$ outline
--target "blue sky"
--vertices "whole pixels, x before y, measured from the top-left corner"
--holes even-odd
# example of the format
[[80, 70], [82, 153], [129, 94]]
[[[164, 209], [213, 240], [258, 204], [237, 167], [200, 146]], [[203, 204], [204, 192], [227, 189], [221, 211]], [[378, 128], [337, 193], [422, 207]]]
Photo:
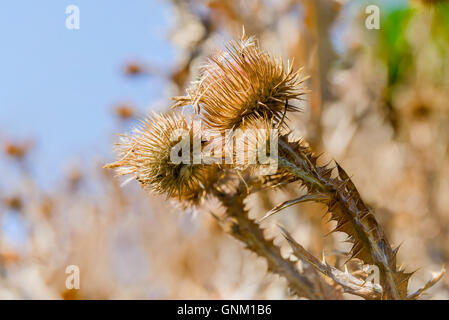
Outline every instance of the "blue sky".
[[[111, 111], [115, 103], [126, 101], [132, 102], [141, 110], [147, 110], [148, 105], [162, 95], [163, 80], [152, 78], [129, 79], [122, 74], [123, 63], [135, 59], [161, 66], [171, 66], [174, 60], [174, 51], [166, 39], [170, 26], [170, 8], [161, 0], [69, 0], [16, 0], [0, 2], [0, 144], [6, 139], [34, 139], [36, 146], [32, 154], [33, 173], [44, 187], [53, 183], [72, 159], [86, 160], [97, 155], [108, 156], [116, 123]], [[80, 30], [68, 30], [65, 25], [67, 5], [76, 4], [80, 10]], [[5, 159], [0, 159], [0, 172], [3, 185], [15, 175], [4, 164]]]

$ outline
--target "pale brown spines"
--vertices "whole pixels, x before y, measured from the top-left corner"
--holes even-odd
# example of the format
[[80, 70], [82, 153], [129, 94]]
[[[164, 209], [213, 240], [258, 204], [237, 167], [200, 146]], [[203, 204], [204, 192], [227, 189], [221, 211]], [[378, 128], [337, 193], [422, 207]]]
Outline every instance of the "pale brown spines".
[[202, 68], [199, 80], [193, 83], [187, 91], [187, 96], [174, 98], [177, 102], [174, 106], [180, 106], [190, 104], [201, 113], [203, 121], [208, 128], [222, 132], [228, 129], [243, 128], [248, 122], [261, 118], [271, 119], [276, 123], [282, 122], [287, 111], [299, 111], [291, 102], [300, 98], [307, 91], [300, 86], [306, 79], [300, 77], [299, 71], [293, 71], [292, 65], [285, 66], [282, 60], [273, 57], [261, 50], [255, 41], [251, 37], [240, 41], [230, 41], [225, 50], [210, 57], [207, 64]]
[[131, 175], [142, 184], [145, 189], [158, 194], [165, 194], [169, 197], [195, 204], [200, 202], [216, 171], [209, 166], [205, 166], [199, 163], [193, 163], [193, 159], [187, 163], [175, 163], [171, 157], [172, 148], [180, 142], [182, 133], [190, 134], [190, 154], [193, 154], [192, 147], [194, 136], [191, 121], [186, 120], [182, 115], [155, 115], [151, 118], [144, 120], [139, 128], [135, 129], [132, 135], [122, 137], [122, 141], [116, 145], [119, 156], [119, 160], [104, 167], [109, 168], [115, 168], [118, 175]]

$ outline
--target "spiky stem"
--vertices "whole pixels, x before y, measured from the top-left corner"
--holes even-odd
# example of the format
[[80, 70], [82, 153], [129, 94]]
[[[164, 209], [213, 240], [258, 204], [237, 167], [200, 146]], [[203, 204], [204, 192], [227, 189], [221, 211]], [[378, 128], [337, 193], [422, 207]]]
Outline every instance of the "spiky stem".
[[225, 231], [245, 244], [246, 248], [257, 254], [265, 259], [267, 263], [269, 271], [278, 274], [286, 279], [289, 287], [296, 295], [310, 299], [315, 300], [323, 298], [315, 288], [308, 278], [298, 272], [297, 268], [295, 263], [282, 257], [280, 250], [272, 241], [265, 238], [263, 231], [255, 221], [249, 218], [243, 202], [244, 199], [243, 192], [239, 192], [234, 196], [215, 191], [215, 195], [225, 207], [227, 215], [223, 224]]
[[[369, 209], [365, 206], [353, 184], [342, 168], [337, 164], [339, 178], [331, 178], [331, 171], [325, 167], [316, 167], [316, 158], [309, 152], [303, 152], [306, 149], [296, 148], [281, 138], [279, 144], [281, 156], [279, 160], [279, 168], [285, 170], [301, 180], [307, 186], [310, 193], [318, 191], [328, 195], [328, 199], [324, 202], [328, 207], [333, 219], [337, 221], [337, 226], [335, 230], [347, 233], [354, 245], [351, 258], [358, 258], [366, 263], [378, 266], [380, 272], [381, 284], [384, 289], [384, 298], [393, 299], [405, 299], [409, 274], [404, 273], [396, 270], [395, 251], [390, 246], [380, 226]], [[399, 287], [405, 283], [405, 291], [401, 294]]]

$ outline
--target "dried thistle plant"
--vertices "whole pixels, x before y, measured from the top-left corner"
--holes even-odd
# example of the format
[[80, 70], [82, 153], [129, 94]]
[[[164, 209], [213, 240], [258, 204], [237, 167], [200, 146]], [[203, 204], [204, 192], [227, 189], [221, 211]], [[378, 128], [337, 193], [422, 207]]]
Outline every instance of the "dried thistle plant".
[[[245, 244], [246, 248], [266, 259], [269, 270], [284, 277], [293, 293], [309, 299], [340, 299], [343, 292], [355, 294], [367, 299], [415, 299], [440, 279], [445, 270], [413, 295], [408, 293], [408, 281], [412, 273], [405, 272], [396, 266], [397, 248], [393, 249], [372, 211], [363, 201], [351, 179], [339, 164], [319, 166], [317, 157], [305, 141], [289, 141], [285, 123], [286, 113], [299, 110], [291, 102], [299, 99], [306, 92], [302, 85], [303, 81], [291, 66], [285, 68], [281, 60], [273, 58], [267, 53], [259, 49], [254, 39], [243, 37], [241, 41], [230, 41], [225, 51], [211, 57], [201, 72], [199, 80], [192, 83], [185, 97], [175, 97], [175, 106], [192, 105], [199, 118], [204, 121], [206, 130], [224, 133], [228, 130], [242, 129], [280, 128], [277, 138], [278, 166], [276, 172], [266, 176], [257, 176], [253, 169], [260, 164], [245, 166], [245, 170], [236, 165], [207, 165], [203, 163], [185, 163], [175, 164], [170, 157], [173, 147], [180, 142], [171, 138], [172, 133], [178, 129], [187, 130], [192, 139], [197, 134], [183, 114], [153, 116], [119, 145], [120, 160], [105, 167], [115, 168], [120, 175], [130, 174], [151, 191], [178, 199], [181, 203], [198, 206], [206, 196], [215, 197], [220, 201], [225, 211], [222, 215], [214, 213], [226, 232]], [[380, 288], [368, 285], [354, 273], [343, 272], [317, 259], [300, 245], [284, 230], [284, 235], [293, 248], [293, 255], [308, 267], [301, 272], [291, 260], [283, 257], [273, 240], [266, 238], [258, 222], [249, 218], [244, 201], [249, 194], [267, 188], [272, 188], [291, 183], [299, 183], [299, 187], [305, 187], [306, 194], [298, 198], [282, 203], [266, 214], [266, 218], [291, 205], [311, 201], [326, 204], [331, 219], [337, 222], [336, 231], [346, 233], [353, 247], [348, 254], [348, 260], [357, 259], [368, 265], [376, 265], [380, 273]], [[189, 142], [188, 148], [191, 154], [195, 146]], [[201, 149], [207, 145], [198, 137]], [[259, 149], [252, 149], [249, 154], [259, 153]], [[246, 144], [245, 149], [252, 148], [253, 144]], [[264, 141], [263, 146], [270, 144], [269, 139]], [[238, 153], [244, 150], [234, 149]]]

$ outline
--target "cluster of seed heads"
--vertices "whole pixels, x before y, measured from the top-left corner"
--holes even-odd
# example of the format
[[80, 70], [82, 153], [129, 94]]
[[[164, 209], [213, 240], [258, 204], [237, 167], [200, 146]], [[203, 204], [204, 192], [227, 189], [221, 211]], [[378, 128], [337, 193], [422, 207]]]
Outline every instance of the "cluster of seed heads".
[[[306, 78], [301, 78], [299, 71], [294, 72], [291, 64], [284, 65], [282, 59], [274, 58], [260, 48], [254, 38], [243, 38], [238, 41], [230, 41], [223, 50], [209, 57], [207, 62], [201, 69], [200, 76], [186, 91], [186, 96], [175, 97], [174, 113], [155, 115], [144, 120], [139, 128], [135, 129], [131, 135], [123, 137], [117, 145], [119, 160], [105, 167], [116, 168], [118, 175], [131, 175], [150, 191], [172, 197], [189, 204], [196, 205], [202, 200], [219, 176], [221, 170], [217, 166], [193, 163], [174, 163], [170, 157], [171, 150], [180, 141], [171, 138], [176, 130], [189, 130], [192, 138], [197, 134], [193, 128], [193, 118], [199, 119], [203, 126], [200, 130], [206, 130], [210, 133], [223, 134], [228, 130], [245, 129], [254, 129], [253, 131], [281, 126], [285, 128], [286, 112], [300, 110], [293, 103], [307, 92], [302, 86]], [[176, 107], [193, 106], [194, 116], [187, 116]], [[208, 142], [203, 142], [200, 147], [205, 148]], [[249, 154], [258, 152], [256, 150], [249, 150]]]

